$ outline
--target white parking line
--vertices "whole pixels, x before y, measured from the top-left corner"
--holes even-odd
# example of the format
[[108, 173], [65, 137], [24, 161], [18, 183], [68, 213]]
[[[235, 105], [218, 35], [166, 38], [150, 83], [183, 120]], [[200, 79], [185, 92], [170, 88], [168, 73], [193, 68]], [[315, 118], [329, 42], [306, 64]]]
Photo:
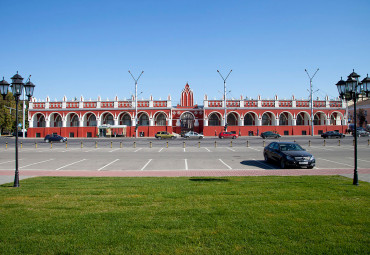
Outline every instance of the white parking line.
[[352, 167], [354, 165], [351, 165], [343, 163], [338, 162], [325, 159], [321, 158], [318, 158], [318, 159], [330, 162], [334, 163], [348, 166]]
[[99, 169], [97, 170], [99, 171], [112, 164], [119, 160], [120, 159], [117, 159], [107, 164]]
[[50, 160], [46, 160], [34, 163], [20, 167], [20, 169], [23, 168], [34, 165], [46, 162], [53, 160], [55, 159], [48, 159]]
[[113, 152], [120, 149], [121, 148], [117, 148], [115, 149], [114, 149], [108, 152]]
[[251, 147], [246, 147], [249, 149], [256, 150], [254, 151], [259, 151], [259, 152], [263, 150], [259, 150]]
[[[10, 160], [12, 161], [8, 161], [0, 163], [0, 164], [4, 164], [12, 162], [15, 162], [15, 160]], [[23, 159], [18, 159], [21, 160]]]
[[[359, 159], [358, 160], [358, 161], [362, 161], [370, 163], [370, 161]], [[352, 157], [348, 157], [346, 158], [355, 159]]]
[[203, 148], [209, 152], [212, 152], [207, 148]]
[[232, 170], [232, 168], [220, 159], [218, 160], [222, 163], [231, 170]]
[[183, 159], [185, 160], [185, 170], [188, 170], [188, 166], [187, 159]]
[[140, 148], [136, 150], [133, 152], [137, 152], [141, 150], [143, 148]]
[[143, 171], [152, 160], [153, 159], [149, 159], [149, 161], [142, 167], [141, 171]]
[[56, 169], [57, 170], [59, 170], [74, 164], [81, 162], [86, 160], [87, 159], [83, 159], [76, 162], [72, 163], [71, 163]]
[[225, 147], [228, 149], [234, 152], [236, 151], [228, 147]]
[[160, 152], [164, 149], [162, 147], [158, 152]]
[[184, 152], [186, 152], [186, 148], [182, 148], [184, 149]]
[[99, 150], [101, 148], [96, 148], [89, 150], [85, 151], [85, 152], [89, 152]]

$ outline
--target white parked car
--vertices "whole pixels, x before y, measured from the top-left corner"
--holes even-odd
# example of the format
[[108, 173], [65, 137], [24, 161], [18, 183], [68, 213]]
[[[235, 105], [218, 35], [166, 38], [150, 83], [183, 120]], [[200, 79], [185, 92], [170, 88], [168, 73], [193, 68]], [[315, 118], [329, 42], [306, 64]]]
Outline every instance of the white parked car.
[[204, 135], [193, 131], [190, 131], [186, 133], [185, 132], [184, 137], [186, 139], [203, 139]]

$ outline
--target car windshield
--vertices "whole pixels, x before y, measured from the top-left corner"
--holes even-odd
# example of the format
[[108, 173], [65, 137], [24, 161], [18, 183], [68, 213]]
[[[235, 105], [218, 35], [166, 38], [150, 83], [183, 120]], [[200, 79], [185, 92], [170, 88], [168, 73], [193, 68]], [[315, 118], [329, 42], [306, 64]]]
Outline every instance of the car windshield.
[[300, 145], [296, 144], [280, 144], [280, 147], [281, 151], [302, 151], [304, 150]]

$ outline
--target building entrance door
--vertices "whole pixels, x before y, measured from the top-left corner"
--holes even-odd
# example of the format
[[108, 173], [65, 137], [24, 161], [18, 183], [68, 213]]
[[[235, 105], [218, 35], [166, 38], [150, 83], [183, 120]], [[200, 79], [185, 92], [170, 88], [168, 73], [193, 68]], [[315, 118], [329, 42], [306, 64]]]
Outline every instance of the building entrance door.
[[195, 120], [193, 115], [191, 113], [187, 112], [186, 112], [182, 114], [181, 119], [181, 134], [183, 134], [190, 131], [194, 131], [194, 124]]

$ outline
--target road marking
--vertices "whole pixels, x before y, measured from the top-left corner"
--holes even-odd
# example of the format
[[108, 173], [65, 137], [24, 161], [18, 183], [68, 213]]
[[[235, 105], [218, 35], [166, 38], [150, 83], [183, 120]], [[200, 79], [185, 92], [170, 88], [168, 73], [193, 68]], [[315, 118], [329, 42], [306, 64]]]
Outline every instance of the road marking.
[[119, 160], [120, 159], [117, 159], [107, 164], [99, 169], [97, 170], [99, 171], [112, 164]]
[[115, 149], [114, 149], [108, 152], [113, 152], [120, 149], [121, 148], [117, 148]]
[[77, 161], [66, 165], [56, 169], [57, 170], [59, 170], [74, 164], [81, 162], [86, 160], [87, 159], [84, 159]]
[[162, 147], [158, 152], [160, 152], [164, 149]]
[[46, 160], [34, 163], [24, 166], [23, 166], [19, 168], [23, 168], [34, 165], [46, 162], [53, 160], [55, 159], [48, 159], [50, 160]]
[[[358, 161], [362, 161], [370, 163], [370, 161], [359, 159], [358, 160]], [[348, 157], [346, 158], [355, 159], [352, 157]]]
[[149, 161], [142, 167], [141, 171], [143, 171], [152, 160], [153, 159], [149, 159]]
[[218, 160], [231, 170], [232, 168], [220, 159]]
[[187, 159], [183, 159], [185, 160], [185, 170], [189, 170], [188, 169]]
[[212, 152], [207, 148], [203, 148], [209, 152]]
[[[4, 164], [12, 162], [15, 162], [15, 160], [11, 160], [13, 161], [8, 161], [0, 163], [0, 164]], [[21, 160], [23, 159], [18, 159]]]
[[318, 158], [318, 159], [330, 162], [334, 163], [348, 166], [352, 167], [354, 165], [351, 165], [343, 163], [338, 162], [325, 159], [321, 158]]
[[143, 148], [140, 148], [136, 150], [133, 152], [137, 152], [141, 150]]
[[183, 147], [184, 151], [185, 153], [186, 151], [185, 147], [184, 149]]
[[99, 150], [101, 148], [96, 148], [89, 150], [85, 151], [85, 152], [89, 152]]
[[236, 151], [228, 147], [225, 147], [228, 149], [234, 152]]
[[262, 151], [251, 147], [246, 147], [253, 150], [261, 152], [259, 151]]

